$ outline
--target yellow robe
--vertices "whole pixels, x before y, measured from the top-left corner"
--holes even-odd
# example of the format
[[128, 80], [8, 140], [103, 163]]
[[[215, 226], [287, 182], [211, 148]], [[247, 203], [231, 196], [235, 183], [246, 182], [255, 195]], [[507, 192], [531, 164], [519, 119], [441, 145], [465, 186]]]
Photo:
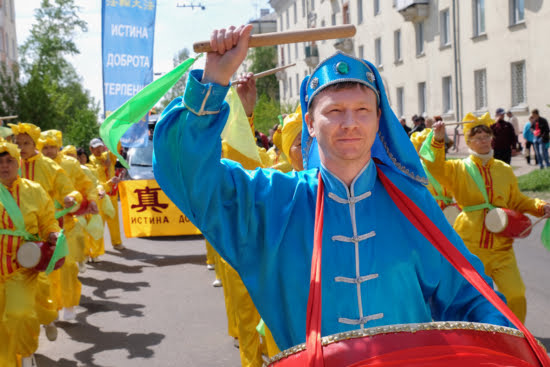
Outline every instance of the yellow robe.
[[[37, 348], [41, 322], [37, 302], [37, 294], [40, 290], [39, 275], [37, 271], [20, 267], [16, 260], [16, 254], [19, 247], [24, 241], [21, 237], [6, 235], [0, 235], [0, 342], [0, 366], [16, 366], [16, 354], [27, 356], [35, 352]], [[23, 215], [26, 231], [32, 234], [38, 234], [43, 240], [47, 240], [49, 234], [60, 230], [57, 222], [54, 217], [54, 207], [51, 199], [39, 184], [25, 179], [18, 178], [8, 189], [17, 203]], [[1, 215], [0, 228], [5, 229], [15, 229], [4, 207], [0, 204]]]
[[[488, 209], [461, 212], [453, 226], [471, 252], [480, 258], [484, 265], [486, 274], [493, 278], [499, 290], [506, 297], [508, 305], [520, 320], [525, 321], [526, 310], [525, 287], [518, 269], [513, 248], [513, 239], [489, 232], [484, 224]], [[527, 197], [520, 192], [515, 174], [510, 166], [503, 162], [492, 158], [484, 165], [479, 157], [471, 155], [470, 159], [474, 162], [480, 172], [485, 184], [490, 203], [496, 207], [507, 208], [522, 213], [527, 213], [539, 217], [544, 215], [544, 201]], [[445, 160], [444, 142], [438, 142], [433, 140], [431, 146], [436, 158], [434, 163], [424, 162], [436, 180], [452, 191], [459, 206], [463, 208], [484, 203], [483, 195], [466, 169], [465, 163], [461, 160]]]
[[[95, 258], [105, 253], [103, 236], [97, 240], [92, 237], [86, 232], [85, 249], [86, 255]], [[104, 190], [103, 186], [100, 184], [95, 167], [91, 165], [81, 165], [82, 170], [90, 179], [96, 188], [98, 192]], [[103, 214], [101, 212], [101, 206], [99, 205], [99, 201], [97, 201], [98, 207], [100, 211], [100, 214], [103, 218]], [[91, 215], [87, 215], [85, 220], [89, 220]]]
[[[109, 196], [110, 199], [115, 210], [115, 216], [111, 218], [103, 216], [104, 221], [107, 222], [111, 239], [111, 244], [114, 246], [122, 244], [118, 209], [118, 193], [115, 188], [109, 181], [114, 177], [115, 173], [116, 156], [109, 152], [104, 152], [98, 157], [91, 155], [90, 158], [90, 162], [95, 168], [100, 182], [103, 186]], [[106, 167], [105, 163], [109, 158], [110, 162], [109, 167]]]

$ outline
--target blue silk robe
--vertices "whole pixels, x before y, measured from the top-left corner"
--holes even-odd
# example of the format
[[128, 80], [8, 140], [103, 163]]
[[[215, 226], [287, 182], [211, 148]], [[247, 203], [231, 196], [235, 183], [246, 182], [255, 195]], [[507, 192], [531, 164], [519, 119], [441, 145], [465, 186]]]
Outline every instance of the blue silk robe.
[[[177, 98], [166, 109], [156, 128], [154, 136], [154, 170], [157, 181], [168, 196], [202, 232], [212, 245], [239, 273], [261, 315], [270, 329], [280, 349], [285, 349], [305, 341], [306, 315], [313, 241], [314, 221], [319, 169], [286, 174], [270, 169], [245, 170], [237, 163], [221, 158], [221, 134], [229, 111], [224, 99], [228, 87], [213, 84], [201, 85], [202, 71], [194, 70], [190, 74], [184, 97]], [[325, 197], [322, 266], [322, 335], [389, 324], [428, 322], [435, 320], [462, 320], [509, 325], [505, 318], [461, 276], [415, 228], [395, 206], [377, 177], [375, 164], [371, 160], [358, 175], [349, 188], [324, 167], [320, 168], [325, 187]], [[394, 183], [420, 206], [483, 275], [483, 267], [480, 261], [469, 253], [458, 236], [447, 223], [427, 189], [420, 184], [382, 165], [382, 170]]]

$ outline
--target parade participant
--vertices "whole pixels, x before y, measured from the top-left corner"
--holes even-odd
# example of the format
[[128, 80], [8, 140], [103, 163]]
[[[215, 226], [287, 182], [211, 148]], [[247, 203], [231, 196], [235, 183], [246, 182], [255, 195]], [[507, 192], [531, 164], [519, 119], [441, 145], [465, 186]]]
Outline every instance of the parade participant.
[[456, 221], [454, 227], [470, 251], [482, 261], [485, 267], [485, 273], [493, 279], [501, 293], [506, 297], [509, 307], [523, 323], [526, 315], [525, 286], [519, 272], [513, 248], [513, 239], [492, 233], [484, 225], [488, 210], [496, 207], [510, 209], [522, 213], [528, 213], [537, 217], [550, 215], [550, 205], [541, 200], [529, 198], [520, 192], [514, 172], [510, 166], [494, 158], [491, 143], [493, 136], [491, 127], [492, 121], [488, 113], [478, 119], [474, 114], [470, 113], [464, 117], [464, 121], [474, 121], [464, 124], [464, 137], [470, 149], [470, 156], [464, 160], [445, 160], [444, 141], [444, 124], [440, 122], [434, 126], [434, 134], [431, 147], [435, 154], [435, 162], [425, 162], [432, 175], [444, 186], [450, 188], [457, 202], [463, 209]]
[[515, 151], [517, 144], [517, 137], [513, 126], [507, 121], [505, 121], [505, 112], [503, 108], [499, 108], [495, 111], [496, 122], [491, 125], [492, 133], [494, 137], [493, 140], [494, 158], [502, 161], [510, 165], [513, 151]]
[[[35, 125], [28, 123], [20, 123], [16, 124], [10, 124], [15, 136], [15, 140], [21, 152], [21, 174], [22, 178], [26, 178], [39, 183], [53, 200], [59, 202], [58, 206], [64, 207], [65, 209], [74, 208], [73, 210], [77, 210], [79, 205], [82, 201], [82, 195], [75, 189], [65, 171], [56, 163], [37, 150], [40, 136], [40, 128]], [[51, 290], [50, 299], [46, 300], [39, 300], [40, 303], [47, 301], [45, 306], [50, 304], [57, 309], [61, 309], [63, 304], [69, 304], [73, 303], [71, 292], [67, 292], [63, 293], [62, 289], [66, 287], [73, 290], [72, 286], [79, 287], [76, 285], [70, 286], [74, 280], [74, 277], [62, 277], [60, 271], [56, 270], [49, 275]], [[63, 267], [71, 268], [62, 274], [78, 273], [78, 266], [73, 262], [68, 261]], [[43, 322], [46, 326], [50, 323]]]
[[54, 207], [51, 199], [39, 184], [23, 178], [18, 175], [20, 160], [20, 154], [16, 145], [0, 141], [0, 207], [2, 214], [0, 244], [0, 341], [0, 366], [17, 367], [17, 355], [22, 356], [22, 367], [37, 366], [33, 354], [38, 349], [38, 338], [40, 330], [40, 318], [37, 312], [36, 298], [40, 288], [38, 271], [21, 267], [15, 255], [24, 242], [38, 238], [55, 246], [60, 228], [54, 217]]
[[125, 248], [122, 242], [120, 232], [120, 225], [118, 207], [118, 187], [119, 177], [115, 175], [116, 156], [108, 151], [103, 143], [99, 138], [95, 138], [90, 141], [90, 150], [92, 154], [90, 156], [90, 163], [94, 166], [99, 177], [100, 182], [103, 186], [107, 193], [115, 210], [115, 214], [113, 218], [106, 216], [103, 217], [108, 226], [112, 245], [114, 250], [124, 250]]
[[284, 125], [282, 131], [282, 148], [283, 152], [290, 162], [295, 171], [303, 171], [302, 149], [301, 144], [302, 120], [302, 113], [300, 105], [295, 112], [295, 113], [287, 115], [284, 120]]
[[190, 71], [184, 96], [176, 99], [167, 107], [155, 129], [153, 166], [156, 178], [162, 189], [202, 232], [215, 248], [239, 273], [281, 350], [304, 342], [318, 188], [324, 186], [325, 193], [319, 196], [324, 211], [322, 271], [322, 335], [392, 324], [427, 322], [434, 320], [466, 320], [508, 325], [507, 320], [457, 272], [400, 211], [387, 192], [388, 180], [407, 195], [441, 230], [479, 272], [483, 273], [482, 263], [470, 254], [448, 223], [424, 186], [425, 178], [418, 157], [389, 106], [378, 71], [370, 63], [339, 53], [323, 61], [302, 84], [301, 94], [302, 110], [309, 134], [302, 146], [306, 153], [311, 146], [309, 137], [317, 139], [322, 167], [285, 175], [274, 170], [247, 170], [237, 163], [220, 159], [221, 146], [219, 138], [229, 111], [224, 101], [230, 79], [246, 56], [251, 26], [216, 30], [211, 37], [212, 52], [207, 53], [205, 70]]

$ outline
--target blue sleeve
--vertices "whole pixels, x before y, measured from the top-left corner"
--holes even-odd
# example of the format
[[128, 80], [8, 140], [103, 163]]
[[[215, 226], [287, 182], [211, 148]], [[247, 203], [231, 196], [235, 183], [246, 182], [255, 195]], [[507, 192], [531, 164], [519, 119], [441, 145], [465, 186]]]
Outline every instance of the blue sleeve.
[[[284, 175], [272, 170], [245, 170], [240, 164], [221, 158], [221, 134], [229, 112], [229, 107], [223, 100], [229, 88], [218, 85], [200, 83], [203, 71], [195, 70], [190, 73], [184, 96], [176, 99], [167, 107], [155, 129], [153, 165], [155, 177], [162, 189], [177, 206], [202, 232], [206, 238], [227, 262], [237, 270], [253, 268], [249, 265], [268, 255], [263, 251], [268, 243], [271, 247], [278, 244], [286, 225], [284, 219], [292, 209], [292, 196], [297, 187], [295, 175]], [[277, 199], [274, 192], [273, 186], [277, 187]], [[280, 225], [268, 225], [276, 222]]]

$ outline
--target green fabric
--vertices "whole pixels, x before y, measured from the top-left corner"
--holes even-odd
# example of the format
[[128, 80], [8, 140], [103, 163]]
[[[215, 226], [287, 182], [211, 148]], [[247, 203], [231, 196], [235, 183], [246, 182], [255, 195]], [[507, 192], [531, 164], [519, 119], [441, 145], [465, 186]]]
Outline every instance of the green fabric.
[[484, 181], [478, 169], [474, 162], [473, 162], [469, 157], [463, 160], [467, 171], [474, 181], [479, 190], [482, 194], [486, 203], [470, 206], [464, 207], [462, 210], [465, 212], [478, 211], [476, 210], [489, 209], [489, 210], [497, 208], [489, 202], [488, 196]]
[[546, 220], [544, 227], [541, 233], [541, 241], [544, 247], [549, 251], [550, 251], [550, 220]]
[[121, 138], [130, 127], [141, 120], [155, 105], [180, 79], [192, 65], [201, 55], [195, 58], [190, 58], [186, 60], [178, 66], [155, 81], [149, 84], [110, 115], [107, 117], [100, 127], [100, 135], [105, 144], [113, 154], [115, 154], [123, 165], [128, 169], [128, 164], [121, 155], [117, 152], [117, 145]]
[[0, 235], [4, 235], [21, 237], [28, 241], [36, 242], [40, 241], [40, 238], [36, 235], [31, 234], [28, 232], [24, 230], [20, 230], [0, 229]]
[[260, 321], [256, 328], [257, 331], [260, 335], [265, 337], [265, 324], [263, 320], [264, 319], [260, 319]]
[[58, 219], [70, 213], [73, 209], [77, 207], [78, 204], [75, 203], [74, 205], [68, 208], [64, 208], [57, 200], [54, 200], [54, 205], [56, 209], [62, 209], [55, 212], [55, 219]]
[[51, 273], [54, 269], [56, 262], [66, 256], [69, 252], [64, 231], [65, 230], [61, 230], [58, 237], [53, 255], [46, 269], [45, 274], [47, 275]]
[[25, 231], [25, 225], [23, 215], [17, 203], [7, 188], [2, 184], [0, 184], [0, 201], [4, 207], [8, 215], [12, 221], [16, 229], [20, 231]]
[[435, 155], [431, 147], [434, 131], [432, 130], [428, 135], [424, 141], [419, 151], [419, 155], [423, 158], [430, 162], [434, 162], [435, 160]]
[[422, 167], [423, 167], [428, 179], [429, 183], [433, 186], [436, 193], [435, 200], [439, 200], [444, 202], [447, 205], [452, 203], [453, 202], [453, 198], [444, 195], [442, 186], [439, 183], [431, 174], [425, 165], [424, 161], [422, 159], [421, 161]]

